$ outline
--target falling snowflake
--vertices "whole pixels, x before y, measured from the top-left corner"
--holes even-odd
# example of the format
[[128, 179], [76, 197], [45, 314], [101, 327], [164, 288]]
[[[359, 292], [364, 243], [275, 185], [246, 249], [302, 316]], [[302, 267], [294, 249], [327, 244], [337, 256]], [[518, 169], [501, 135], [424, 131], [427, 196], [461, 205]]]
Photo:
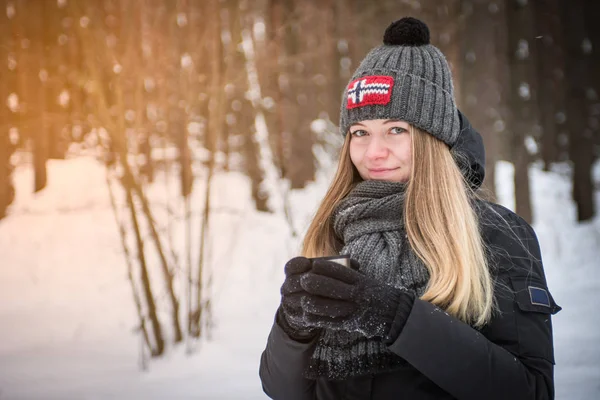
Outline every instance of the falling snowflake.
[[125, 119], [130, 122], [133, 122], [135, 119], [135, 111], [134, 111], [130, 109], [125, 112]]
[[231, 107], [234, 111], [238, 112], [242, 109], [242, 105], [241, 101], [240, 101], [236, 99], [232, 102]]
[[16, 14], [16, 10], [13, 4], [12, 3], [8, 3], [6, 7], [6, 14], [8, 19], [12, 19], [15, 15]]
[[183, 13], [179, 13], [177, 16], [177, 25], [180, 27], [184, 27], [187, 25], [188, 19], [187, 21], [187, 16]]
[[474, 51], [472, 50], [471, 50], [467, 52], [465, 56], [467, 62], [472, 63], [474, 63], [476, 60], [476, 55]]
[[520, 39], [518, 42], [516, 54], [518, 60], [526, 60], [529, 56], [529, 50], [528, 41], [524, 39]]
[[530, 100], [531, 97], [530, 88], [529, 84], [525, 82], [522, 82], [519, 86], [518, 92], [520, 97], [525, 100]]
[[351, 59], [348, 57], [343, 57], [340, 61], [340, 67], [344, 70], [349, 70], [351, 66]]
[[13, 127], [9, 129], [9, 137], [10, 143], [14, 146], [16, 146], [18, 144], [19, 140], [19, 133], [17, 128]]
[[592, 101], [596, 101], [598, 98], [597, 93], [594, 88], [590, 87], [589, 86], [586, 90], [586, 96], [588, 100]]
[[524, 144], [529, 154], [532, 155], [538, 154], [538, 152], [539, 148], [537, 143], [534, 138], [530, 135], [526, 135], [524, 139]]
[[232, 113], [228, 113], [226, 116], [226, 124], [230, 126], [234, 125], [237, 121], [237, 120], [236, 116]]
[[584, 38], [581, 45], [583, 53], [586, 54], [591, 54], [593, 49], [592, 43], [590, 39], [588, 38]]
[[192, 58], [189, 53], [184, 53], [181, 58], [181, 67], [185, 69], [191, 68], [193, 66], [193, 62]]
[[63, 89], [59, 95], [58, 98], [58, 102], [61, 106], [66, 108], [68, 106], [70, 99], [70, 95], [68, 91], [69, 90]]
[[12, 53], [11, 52], [8, 56], [8, 69], [12, 71], [17, 67], [17, 62], [14, 54]]
[[265, 37], [266, 28], [264, 22], [260, 21], [257, 21], [253, 26], [253, 34], [254, 38], [258, 41], [263, 41]]
[[105, 40], [108, 48], [114, 48], [116, 45], [118, 40], [116, 36], [112, 34], [111, 34], [107, 36]]
[[80, 26], [83, 28], [87, 28], [89, 24], [90, 21], [89, 17], [85, 16], [82, 16], [80, 19]]
[[201, 124], [198, 122], [190, 122], [187, 126], [187, 130], [189, 134], [194, 135], [198, 135], [201, 133], [202, 129], [202, 124]]
[[41, 69], [39, 73], [39, 78], [41, 82], [46, 82], [48, 78], [49, 74], [48, 73], [45, 69]]
[[155, 86], [155, 82], [153, 78], [149, 77], [145, 78], [144, 79], [144, 87], [147, 92], [151, 92], [154, 90]]
[[505, 124], [503, 120], [496, 120], [494, 123], [494, 130], [497, 132], [503, 132], [505, 129]]

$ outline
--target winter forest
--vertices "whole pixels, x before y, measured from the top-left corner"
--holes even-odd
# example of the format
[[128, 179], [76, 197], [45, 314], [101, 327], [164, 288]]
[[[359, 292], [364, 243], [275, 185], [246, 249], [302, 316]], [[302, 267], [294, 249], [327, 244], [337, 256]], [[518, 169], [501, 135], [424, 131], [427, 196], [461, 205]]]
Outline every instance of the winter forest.
[[451, 63], [458, 106], [484, 138], [487, 159], [483, 195], [509, 207], [533, 225], [539, 237], [550, 289], [563, 311], [555, 316], [556, 385], [557, 399], [590, 399], [600, 395], [600, 318], [592, 306], [599, 301], [600, 193], [600, 1], [587, 0], [0, 0], [0, 273], [0, 399], [65, 399], [144, 398], [263, 399], [257, 367], [279, 299], [283, 263], [298, 253], [303, 234], [331, 178], [342, 139], [337, 130], [341, 96], [356, 66], [371, 48], [380, 44], [385, 26], [406, 15], [426, 21], [434, 43]]

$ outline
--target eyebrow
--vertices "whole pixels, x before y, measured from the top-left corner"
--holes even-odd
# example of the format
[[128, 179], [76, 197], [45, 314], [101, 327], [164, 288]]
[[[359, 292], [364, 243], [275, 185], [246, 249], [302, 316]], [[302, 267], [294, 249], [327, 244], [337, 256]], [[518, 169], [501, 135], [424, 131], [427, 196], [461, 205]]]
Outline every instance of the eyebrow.
[[[399, 119], [388, 119], [384, 121], [383, 124], [387, 124], [393, 122], [405, 122], [406, 124], [406, 121], [403, 121]], [[364, 124], [360, 122], [356, 122], [351, 125], [351, 127], [355, 125], [359, 125], [365, 127], [365, 125]]]

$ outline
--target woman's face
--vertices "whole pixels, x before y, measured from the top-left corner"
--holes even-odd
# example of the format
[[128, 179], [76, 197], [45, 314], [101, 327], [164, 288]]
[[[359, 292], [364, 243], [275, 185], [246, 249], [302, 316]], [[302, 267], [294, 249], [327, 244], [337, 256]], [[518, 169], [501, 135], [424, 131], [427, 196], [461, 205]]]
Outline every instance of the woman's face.
[[351, 136], [349, 149], [352, 162], [364, 180], [382, 180], [400, 182], [407, 182], [410, 176], [412, 164], [411, 157], [411, 137], [408, 123], [400, 120], [393, 120], [377, 119], [363, 121], [353, 124], [348, 131]]

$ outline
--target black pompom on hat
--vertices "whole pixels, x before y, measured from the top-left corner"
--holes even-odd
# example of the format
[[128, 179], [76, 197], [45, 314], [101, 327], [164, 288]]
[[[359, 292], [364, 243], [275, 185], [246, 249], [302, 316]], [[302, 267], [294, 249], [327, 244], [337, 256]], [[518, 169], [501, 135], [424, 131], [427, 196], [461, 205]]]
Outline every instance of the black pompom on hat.
[[383, 43], [387, 45], [415, 46], [430, 45], [430, 32], [426, 24], [419, 20], [411, 17], [406, 17], [392, 23], [386, 30], [383, 39]]

